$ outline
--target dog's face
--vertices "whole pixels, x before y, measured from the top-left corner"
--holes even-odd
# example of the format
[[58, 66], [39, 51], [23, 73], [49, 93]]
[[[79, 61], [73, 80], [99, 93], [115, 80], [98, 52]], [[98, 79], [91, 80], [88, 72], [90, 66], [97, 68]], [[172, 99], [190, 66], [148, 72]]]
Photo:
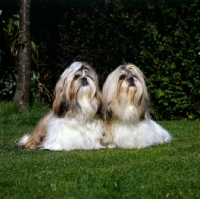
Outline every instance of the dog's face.
[[129, 122], [136, 122], [143, 119], [147, 116], [148, 100], [148, 95], [143, 73], [136, 66], [132, 64], [128, 64], [126, 65], [121, 65], [109, 75], [104, 85], [103, 90], [103, 99], [104, 117], [106, 120], [113, 119], [125, 121]]
[[74, 62], [64, 71], [56, 85], [55, 92], [55, 99], [53, 103], [53, 110], [55, 114], [59, 117], [64, 117], [66, 113], [69, 117], [79, 114], [83, 114], [89, 117], [94, 116], [100, 107], [101, 101], [101, 94], [98, 85], [98, 79], [97, 75], [93, 69], [87, 63], [81, 62]]

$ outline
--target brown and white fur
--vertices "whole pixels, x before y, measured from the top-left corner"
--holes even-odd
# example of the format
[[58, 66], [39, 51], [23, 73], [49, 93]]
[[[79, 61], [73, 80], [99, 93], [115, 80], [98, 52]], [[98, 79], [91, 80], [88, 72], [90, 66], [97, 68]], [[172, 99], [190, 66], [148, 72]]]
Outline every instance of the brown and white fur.
[[101, 94], [98, 85], [98, 79], [96, 74], [92, 68], [87, 63], [81, 62], [74, 62], [64, 71], [56, 85], [55, 90], [55, 98], [52, 110], [40, 120], [32, 133], [26, 134], [18, 141], [18, 145], [24, 145], [28, 149], [35, 149], [37, 148], [53, 150], [64, 150], [68, 151], [78, 149], [98, 149], [104, 147], [100, 144], [100, 140], [102, 137], [102, 121], [97, 114], [101, 107]]
[[142, 148], [167, 142], [171, 141], [171, 137], [167, 130], [163, 128], [150, 118], [148, 111], [149, 97], [146, 86], [143, 73], [136, 66], [132, 64], [128, 64], [120, 66], [109, 75], [103, 87], [102, 97], [103, 99], [104, 121], [104, 136], [101, 142], [109, 148], [117, 147], [124, 148]]

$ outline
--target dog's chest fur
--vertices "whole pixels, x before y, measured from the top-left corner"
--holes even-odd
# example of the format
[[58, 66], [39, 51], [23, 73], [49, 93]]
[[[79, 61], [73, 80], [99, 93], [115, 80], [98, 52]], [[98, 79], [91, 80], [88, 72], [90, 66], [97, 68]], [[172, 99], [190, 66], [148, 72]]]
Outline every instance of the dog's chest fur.
[[112, 127], [111, 128], [113, 132], [114, 138], [113, 136], [113, 141], [111, 145], [112, 147], [129, 148], [142, 148], [158, 144], [158, 143], [162, 142], [162, 137], [166, 137], [167, 141], [171, 137], [168, 137], [168, 133], [159, 125], [151, 120], [143, 120], [143, 121], [136, 123], [126, 123], [118, 121], [112, 123]]
[[70, 118], [59, 118], [53, 117], [48, 124], [48, 128], [47, 132], [48, 132], [42, 144], [42, 148], [46, 149], [55, 150], [65, 150], [67, 151], [77, 149], [96, 149], [103, 148], [100, 144], [100, 140], [102, 137], [102, 123], [100, 119], [94, 118], [87, 120], [80, 117]]

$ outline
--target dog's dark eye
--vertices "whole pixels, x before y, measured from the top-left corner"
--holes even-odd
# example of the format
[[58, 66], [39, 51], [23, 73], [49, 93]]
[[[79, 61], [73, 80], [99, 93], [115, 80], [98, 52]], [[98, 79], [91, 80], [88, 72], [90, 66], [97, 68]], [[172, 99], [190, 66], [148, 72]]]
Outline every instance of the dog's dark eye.
[[133, 75], [133, 77], [138, 79], [136, 75]]
[[123, 80], [127, 77], [125, 75], [121, 75], [119, 79], [119, 80]]
[[81, 75], [75, 75], [74, 80], [77, 80], [80, 76]]

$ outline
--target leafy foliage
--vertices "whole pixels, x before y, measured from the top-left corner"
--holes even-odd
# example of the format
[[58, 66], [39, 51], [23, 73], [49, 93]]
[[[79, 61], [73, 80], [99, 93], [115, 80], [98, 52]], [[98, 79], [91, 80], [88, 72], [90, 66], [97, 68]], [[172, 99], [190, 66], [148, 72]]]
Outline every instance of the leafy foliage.
[[159, 16], [163, 21], [149, 22], [142, 30], [144, 34], [140, 47], [140, 59], [143, 63], [145, 70], [145, 72], [150, 74], [148, 84], [153, 103], [157, 107], [154, 107], [154, 111], [157, 111], [157, 115], [160, 118], [172, 118], [181, 116], [186, 116], [192, 119], [196, 114], [196, 116], [200, 114], [200, 104], [198, 97], [200, 93], [198, 87], [200, 86], [199, 77], [200, 69], [199, 50], [199, 46], [198, 42], [200, 39], [198, 32], [200, 31], [198, 17], [198, 4], [196, 3], [189, 5], [184, 4], [176, 5], [178, 7], [170, 7], [161, 0], [158, 5], [154, 5], [160, 12]]
[[[18, 53], [20, 46], [22, 46], [27, 42], [20, 39], [19, 38], [19, 14], [14, 14], [9, 18], [7, 22], [3, 20], [1, 23], [1, 27], [0, 31], [2, 35], [0, 35], [0, 36], [4, 38], [4, 42], [7, 44], [4, 46], [6, 53], [6, 57], [3, 58], [7, 59], [11, 59], [11, 63], [4, 62], [1, 68], [1, 56], [3, 57], [5, 52], [0, 49], [0, 69], [1, 73], [0, 78], [0, 100], [11, 99], [13, 98], [16, 87], [17, 78], [18, 78], [16, 73], [18, 65], [17, 61]], [[38, 48], [36, 44], [32, 39], [31, 42], [31, 57], [32, 67], [35, 69], [32, 71], [31, 84], [31, 93], [34, 99], [34, 100], [45, 101], [51, 101], [52, 96], [47, 88], [40, 81], [40, 74], [39, 74], [37, 69], [38, 61]], [[45, 98], [46, 100], [43, 99]]]
[[0, 84], [3, 85], [1, 90], [0, 91], [0, 95], [4, 95], [4, 96], [8, 95], [12, 95], [13, 94], [13, 90], [14, 90], [16, 86], [16, 82], [15, 77], [12, 76], [12, 74], [8, 74], [10, 75], [6, 75], [4, 80], [4, 76], [1, 80], [0, 78]]
[[199, 53], [200, 49], [199, 44], [200, 40], [199, 1], [193, 1], [171, 2], [166, 0], [156, 1], [150, 1], [146, 0], [140, 1], [130, 1], [106, 1], [104, 4], [101, 0], [93, 2], [89, 5], [83, 2], [77, 2], [64, 16], [63, 22], [60, 26], [60, 35], [61, 41], [59, 47], [60, 64], [64, 66], [75, 60], [85, 60], [92, 64], [100, 75], [101, 84], [103, 83], [109, 72], [124, 62], [131, 62], [136, 64], [145, 74], [147, 78], [147, 85], [150, 93], [152, 104], [151, 112], [154, 118], [159, 119], [172, 119], [182, 117], [187, 117], [191, 119], [200, 116], [200, 103], [199, 99], [200, 91], [200, 57]]
[[[66, 11], [62, 21], [59, 24], [59, 30], [52, 28], [52, 32], [59, 31], [59, 37], [52, 39], [49, 32], [45, 30], [45, 34], [40, 34], [36, 31], [34, 38], [37, 42], [37, 46], [32, 45], [33, 51], [38, 49], [39, 54], [32, 56], [37, 60], [32, 66], [32, 97], [45, 102], [51, 102], [53, 91], [55, 84], [63, 70], [72, 62], [76, 60], [86, 61], [94, 67], [99, 75], [100, 82], [101, 86], [110, 72], [124, 62], [131, 62], [137, 65], [144, 73], [147, 79], [147, 84], [151, 99], [151, 113], [154, 119], [170, 119], [186, 117], [192, 119], [200, 117], [200, 102], [199, 98], [200, 94], [200, 31], [200, 0], [183, 0], [179, 1], [163, 0], [156, 1], [144, 0], [105, 0], [85, 1], [76, 0], [72, 1], [66, 1], [63, 5]], [[5, 69], [0, 66], [1, 74], [5, 74]], [[2, 65], [9, 65], [13, 67], [12, 63], [6, 64], [2, 62]], [[0, 98], [3, 99], [1, 93]]]

